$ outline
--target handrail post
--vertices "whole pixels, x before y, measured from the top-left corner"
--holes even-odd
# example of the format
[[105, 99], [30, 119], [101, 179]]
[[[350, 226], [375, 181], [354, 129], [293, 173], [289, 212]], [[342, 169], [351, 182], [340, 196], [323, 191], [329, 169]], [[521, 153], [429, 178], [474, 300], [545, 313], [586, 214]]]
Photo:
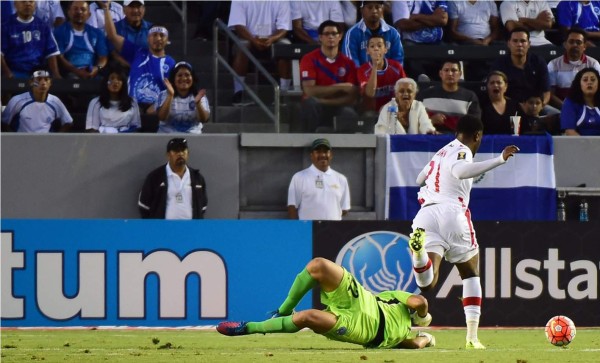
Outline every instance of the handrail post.
[[221, 20], [217, 18], [214, 23], [213, 40], [213, 55], [215, 60], [214, 65], [213, 77], [215, 94], [215, 121], [216, 119], [216, 112], [217, 106], [216, 97], [218, 85], [218, 73], [219, 65], [222, 65], [236, 80], [241, 81], [240, 77], [224, 58], [219, 54], [218, 47], [218, 37], [217, 35], [220, 29], [225, 33], [227, 41], [233, 41], [237, 47], [238, 51], [242, 51], [255, 66], [258, 72], [262, 73], [269, 83], [273, 86], [274, 98], [274, 111], [272, 112], [257, 95], [255, 91], [250, 88], [245, 82], [240, 82], [247, 93], [266, 114], [272, 120], [276, 132], [280, 133], [280, 88], [278, 83], [265, 69], [250, 51], [246, 48], [232, 31]]

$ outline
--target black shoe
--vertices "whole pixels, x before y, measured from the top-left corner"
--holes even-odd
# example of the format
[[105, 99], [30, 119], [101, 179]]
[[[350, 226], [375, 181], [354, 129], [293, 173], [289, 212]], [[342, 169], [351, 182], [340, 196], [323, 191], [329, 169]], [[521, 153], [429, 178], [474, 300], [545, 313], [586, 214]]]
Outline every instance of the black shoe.
[[254, 102], [247, 100], [245, 100], [245, 96], [243, 91], [238, 91], [233, 95], [232, 100], [232, 105], [238, 107], [242, 107], [252, 105], [254, 104]]

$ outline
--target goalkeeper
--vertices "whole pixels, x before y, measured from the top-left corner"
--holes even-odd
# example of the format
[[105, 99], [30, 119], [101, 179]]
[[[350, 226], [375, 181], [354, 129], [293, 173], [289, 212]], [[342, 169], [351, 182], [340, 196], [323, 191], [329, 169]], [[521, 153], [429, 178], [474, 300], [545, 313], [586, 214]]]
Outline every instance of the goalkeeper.
[[[411, 320], [419, 326], [428, 326], [431, 320], [427, 301], [423, 296], [401, 291], [386, 291], [376, 295], [364, 289], [346, 269], [324, 258], [315, 258], [307, 264], [305, 269], [298, 274], [286, 298], [272, 318], [262, 322], [220, 322], [216, 329], [222, 334], [232, 336], [262, 333], [294, 333], [304, 328], [309, 328], [315, 332], [333, 340], [363, 345], [367, 348], [395, 348], [416, 349], [435, 346], [435, 339], [431, 334], [420, 332], [413, 338], [409, 337], [411, 330]], [[304, 295], [318, 284], [321, 289], [321, 302], [328, 307], [324, 310], [311, 309], [298, 312], [292, 312]], [[409, 309], [415, 310], [411, 316]]]

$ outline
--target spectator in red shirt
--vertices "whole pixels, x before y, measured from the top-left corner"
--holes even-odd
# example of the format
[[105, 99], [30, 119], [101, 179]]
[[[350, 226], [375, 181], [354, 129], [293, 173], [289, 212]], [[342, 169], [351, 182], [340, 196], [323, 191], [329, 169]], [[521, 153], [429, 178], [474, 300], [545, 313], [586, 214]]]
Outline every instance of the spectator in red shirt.
[[336, 123], [358, 121], [358, 115], [354, 107], [358, 94], [356, 74], [356, 68], [354, 62], [340, 52], [339, 47], [342, 35], [342, 30], [339, 24], [330, 20], [325, 20], [319, 27], [318, 31], [321, 47], [307, 54], [301, 59], [300, 68], [303, 92], [302, 113], [302, 119], [307, 132], [331, 132], [336, 130]]
[[361, 65], [357, 72], [357, 76], [363, 98], [362, 107], [363, 114], [371, 114], [376, 118], [381, 107], [395, 97], [394, 87], [397, 80], [406, 77], [405, 71], [402, 66], [398, 61], [386, 58], [387, 50], [384, 38], [380, 35], [374, 35], [369, 39], [368, 44], [367, 53], [370, 59], [367, 63]]

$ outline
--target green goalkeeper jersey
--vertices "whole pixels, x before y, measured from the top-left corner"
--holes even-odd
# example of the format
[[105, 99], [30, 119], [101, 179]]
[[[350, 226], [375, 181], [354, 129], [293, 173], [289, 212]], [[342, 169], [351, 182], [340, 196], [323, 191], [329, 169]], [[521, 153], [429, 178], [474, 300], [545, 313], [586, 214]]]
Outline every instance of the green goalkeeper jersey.
[[321, 291], [321, 302], [327, 306], [326, 310], [337, 316], [336, 326], [323, 335], [333, 340], [348, 342], [374, 348], [394, 348], [401, 342], [406, 339], [411, 330], [411, 321], [408, 309], [405, 304], [412, 293], [400, 291], [388, 291], [375, 295], [363, 288], [349, 272], [344, 269], [344, 276], [337, 289], [330, 292]]

